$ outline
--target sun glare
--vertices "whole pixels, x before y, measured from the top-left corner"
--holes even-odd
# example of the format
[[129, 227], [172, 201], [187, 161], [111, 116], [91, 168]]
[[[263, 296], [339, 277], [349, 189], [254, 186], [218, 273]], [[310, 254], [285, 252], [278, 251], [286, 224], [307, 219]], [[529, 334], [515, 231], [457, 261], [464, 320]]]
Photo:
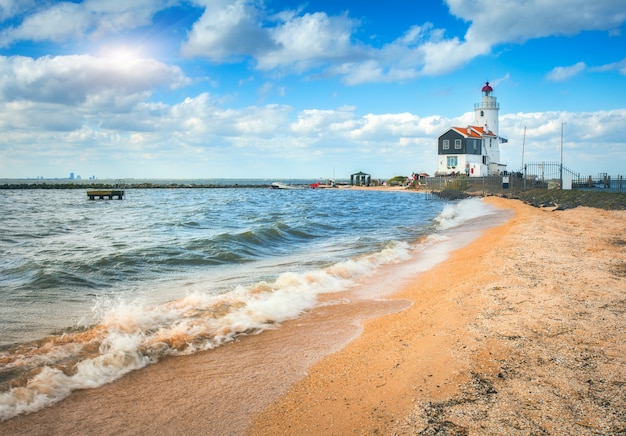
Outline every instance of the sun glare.
[[124, 63], [140, 58], [141, 56], [139, 49], [135, 49], [125, 46], [120, 46], [116, 47], [108, 47], [101, 50], [100, 53], [101, 56], [115, 62]]

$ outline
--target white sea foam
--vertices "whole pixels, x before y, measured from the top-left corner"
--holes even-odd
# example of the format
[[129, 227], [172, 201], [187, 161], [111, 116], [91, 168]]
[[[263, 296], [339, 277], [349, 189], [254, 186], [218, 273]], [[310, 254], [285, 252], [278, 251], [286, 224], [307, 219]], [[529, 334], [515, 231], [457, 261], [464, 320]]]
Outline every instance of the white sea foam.
[[470, 198], [458, 202], [447, 204], [439, 215], [435, 219], [438, 225], [438, 230], [445, 230], [459, 226], [468, 221], [481, 217], [483, 217], [494, 214], [496, 210], [492, 207], [484, 202], [479, 198]]
[[78, 362], [73, 373], [69, 375], [56, 367], [43, 366], [41, 371], [29, 380], [26, 386], [14, 388], [7, 392], [0, 393], [0, 420], [4, 420], [22, 413], [33, 412], [56, 402], [70, 394], [75, 389], [94, 388], [110, 382], [131, 371], [142, 367], [150, 362], [149, 357], [140, 354], [137, 345], [141, 343], [140, 334], [131, 335], [116, 333], [110, 333], [100, 345], [100, 354], [96, 357]]

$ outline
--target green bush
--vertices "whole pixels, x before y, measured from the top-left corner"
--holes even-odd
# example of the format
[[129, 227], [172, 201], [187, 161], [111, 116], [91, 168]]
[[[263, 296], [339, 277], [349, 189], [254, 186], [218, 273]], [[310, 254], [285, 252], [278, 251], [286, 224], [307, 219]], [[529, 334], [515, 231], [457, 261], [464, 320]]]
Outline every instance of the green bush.
[[387, 185], [390, 186], [401, 186], [405, 184], [407, 177], [405, 176], [394, 176], [387, 181]]

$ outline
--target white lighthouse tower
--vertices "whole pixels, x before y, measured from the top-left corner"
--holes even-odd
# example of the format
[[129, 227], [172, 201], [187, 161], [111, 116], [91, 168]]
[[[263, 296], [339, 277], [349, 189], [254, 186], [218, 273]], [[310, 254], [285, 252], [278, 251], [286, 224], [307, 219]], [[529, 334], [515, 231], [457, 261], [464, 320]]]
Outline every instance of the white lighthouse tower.
[[508, 142], [505, 138], [499, 137], [499, 105], [496, 98], [493, 94], [493, 89], [487, 81], [481, 90], [482, 94], [481, 102], [474, 105], [475, 118], [472, 125], [460, 127], [452, 127], [440, 135], [438, 139], [438, 165], [436, 175], [444, 175], [465, 174], [471, 177], [476, 177], [501, 174], [506, 171], [506, 165], [500, 162], [500, 144]]
[[482, 89], [482, 100], [480, 103], [476, 103], [474, 107], [475, 115], [475, 120], [473, 125], [483, 127], [485, 131], [492, 131], [497, 137], [499, 134], [499, 128], [498, 124], [499, 116], [499, 107], [496, 97], [492, 95], [493, 89], [487, 81], [485, 85]]
[[492, 167], [489, 171], [490, 174], [499, 173], [500, 152], [499, 145], [500, 141], [499, 132], [499, 105], [496, 97], [492, 95], [493, 89], [487, 81], [482, 89], [482, 98], [481, 102], [474, 105], [475, 117], [474, 126], [483, 127], [485, 132], [491, 132], [497, 137], [485, 142], [485, 148], [484, 152], [488, 157], [488, 161]]

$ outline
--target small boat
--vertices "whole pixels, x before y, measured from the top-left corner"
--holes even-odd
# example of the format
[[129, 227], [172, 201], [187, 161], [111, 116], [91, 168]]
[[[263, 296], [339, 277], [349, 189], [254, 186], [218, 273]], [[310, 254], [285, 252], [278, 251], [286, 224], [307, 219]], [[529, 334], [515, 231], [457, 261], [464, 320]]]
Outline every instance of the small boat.
[[305, 189], [304, 186], [300, 186], [290, 185], [279, 182], [274, 182], [270, 184], [270, 189], [281, 189], [288, 190]]

